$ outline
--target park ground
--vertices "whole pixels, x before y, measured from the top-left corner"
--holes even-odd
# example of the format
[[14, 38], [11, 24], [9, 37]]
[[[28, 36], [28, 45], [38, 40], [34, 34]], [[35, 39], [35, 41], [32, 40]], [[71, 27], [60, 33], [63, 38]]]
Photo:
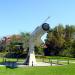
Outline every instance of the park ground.
[[[49, 61], [47, 58], [41, 59], [37, 59], [37, 61], [42, 61], [46, 62], [50, 61], [48, 62], [52, 61], [52, 62], [57, 64], [57, 60], [59, 62], [59, 64], [63, 64], [64, 65], [56, 66], [48, 66], [38, 67], [32, 66], [34, 67], [28, 67], [30, 66], [16, 68], [6, 68], [5, 66], [1, 67], [3, 66], [0, 66], [0, 75], [75, 75], [75, 59], [74, 58], [70, 58], [69, 59], [69, 64], [67, 59], [69, 58], [64, 58], [65, 57], [62, 58], [54, 57], [53, 56], [51, 60], [51, 56]], [[22, 62], [23, 60], [24, 59], [20, 59], [19, 62]], [[58, 58], [59, 59], [57, 59], [57, 58]], [[7, 58], [7, 60], [8, 60], [8, 59]], [[12, 62], [12, 59], [11, 60]], [[0, 59], [0, 61], [1, 61], [1, 60]], [[14, 59], [14, 61], [15, 61], [15, 60]]]

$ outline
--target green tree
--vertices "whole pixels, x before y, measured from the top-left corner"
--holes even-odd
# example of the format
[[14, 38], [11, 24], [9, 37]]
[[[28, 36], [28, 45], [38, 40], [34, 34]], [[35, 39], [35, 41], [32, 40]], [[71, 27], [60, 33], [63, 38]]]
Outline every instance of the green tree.
[[61, 53], [65, 56], [75, 57], [74, 56], [75, 51], [72, 45], [74, 45], [74, 39], [75, 41], [74, 36], [75, 30], [75, 26], [71, 25], [66, 25], [65, 30], [65, 35], [64, 33], [65, 37], [65, 40], [63, 53]]
[[21, 41], [23, 44], [24, 49], [27, 53], [29, 51], [27, 51], [29, 47], [29, 45], [30, 33], [26, 33], [22, 32], [20, 34], [22, 38]]
[[49, 50], [50, 48], [51, 52], [53, 52], [57, 55], [59, 52], [59, 51], [63, 46], [65, 40], [64, 39], [64, 28], [60, 23], [59, 25], [55, 27], [55, 28], [50, 30], [48, 33], [46, 43], [47, 44], [49, 45]]

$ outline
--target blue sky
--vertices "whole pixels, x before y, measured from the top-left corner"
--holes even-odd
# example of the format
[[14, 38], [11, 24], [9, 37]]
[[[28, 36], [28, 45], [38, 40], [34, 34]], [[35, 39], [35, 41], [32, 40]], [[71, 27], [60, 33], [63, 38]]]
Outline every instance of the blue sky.
[[45, 19], [49, 16], [51, 17], [47, 22], [50, 24], [51, 28], [52, 28], [59, 24], [60, 23], [65, 25], [66, 24], [73, 24], [74, 26], [75, 22], [75, 0], [0, 0], [0, 37], [2, 37], [8, 35], [17, 34], [21, 32], [32, 32], [34, 29], [35, 28], [39, 25], [42, 24]]

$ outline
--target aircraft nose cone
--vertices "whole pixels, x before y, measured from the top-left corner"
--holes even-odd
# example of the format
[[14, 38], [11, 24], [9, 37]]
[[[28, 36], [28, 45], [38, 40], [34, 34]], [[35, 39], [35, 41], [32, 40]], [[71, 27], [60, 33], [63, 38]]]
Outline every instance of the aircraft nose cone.
[[48, 31], [50, 28], [49, 24], [47, 23], [43, 23], [42, 26], [43, 30]]

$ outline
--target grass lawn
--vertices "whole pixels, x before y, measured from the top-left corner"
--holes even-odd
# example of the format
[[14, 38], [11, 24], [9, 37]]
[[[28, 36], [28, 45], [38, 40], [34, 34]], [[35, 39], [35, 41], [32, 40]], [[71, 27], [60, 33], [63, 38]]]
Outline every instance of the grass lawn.
[[0, 67], [0, 75], [75, 75], [75, 64], [71, 64], [67, 65], [61, 66], [56, 66], [42, 67], [29, 67], [17, 68], [13, 69], [7, 68], [6, 70], [6, 67]]
[[[61, 62], [61, 59], [63, 61], [67, 60], [66, 61], [68, 60], [66, 59], [68, 58], [64, 58], [60, 57], [61, 58], [57, 57], [49, 57], [49, 58], [47, 57], [48, 58], [44, 59], [45, 62], [49, 62], [49, 59], [50, 58], [51, 61], [52, 59], [53, 63], [57, 63], [57, 58], [60, 62], [58, 62], [63, 64], [65, 65], [59, 66], [55, 66], [41, 67], [26, 67], [18, 68], [10, 69], [12, 68], [1, 67], [0, 65], [0, 75], [75, 75], [75, 63], [71, 63], [74, 62], [75, 62], [75, 59], [71, 58], [70, 60], [70, 64], [67, 64], [67, 62], [66, 63], [65, 62]], [[16, 59], [10, 59], [12, 58], [8, 59], [6, 60], [8, 61], [16, 61]], [[24, 62], [25, 59], [19, 59], [18, 63], [19, 62]], [[3, 58], [0, 58], [0, 62], [4, 61], [3, 60]], [[37, 61], [41, 61], [43, 60], [38, 58]]]

